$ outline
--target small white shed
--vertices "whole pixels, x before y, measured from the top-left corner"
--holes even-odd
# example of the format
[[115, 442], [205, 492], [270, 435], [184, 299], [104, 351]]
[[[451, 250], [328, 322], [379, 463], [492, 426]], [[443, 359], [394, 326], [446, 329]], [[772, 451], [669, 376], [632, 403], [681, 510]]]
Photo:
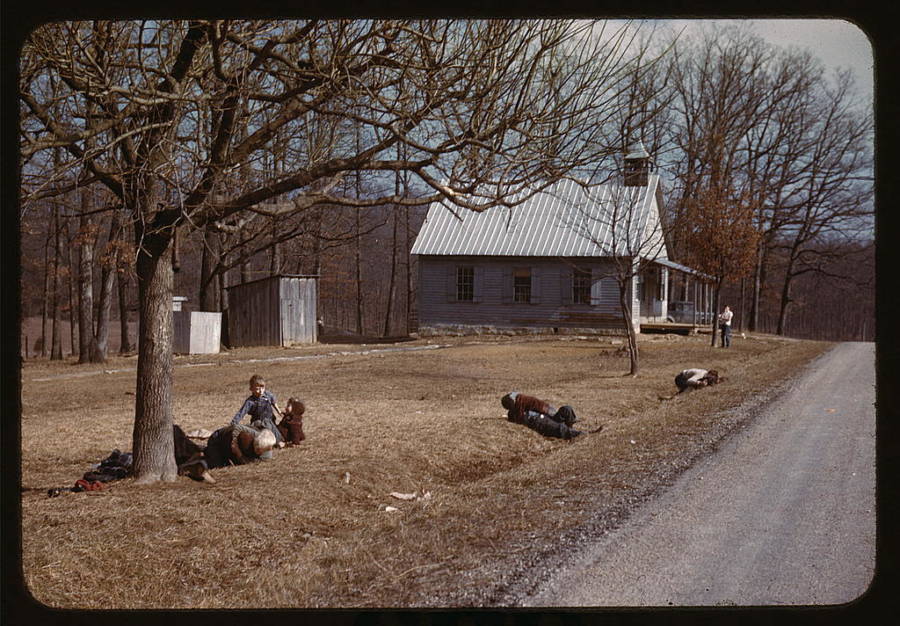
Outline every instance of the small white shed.
[[174, 328], [173, 353], [178, 354], [212, 354], [220, 352], [222, 314], [218, 312], [203, 312], [184, 310], [181, 305], [188, 299], [177, 295], [173, 300], [173, 322]]

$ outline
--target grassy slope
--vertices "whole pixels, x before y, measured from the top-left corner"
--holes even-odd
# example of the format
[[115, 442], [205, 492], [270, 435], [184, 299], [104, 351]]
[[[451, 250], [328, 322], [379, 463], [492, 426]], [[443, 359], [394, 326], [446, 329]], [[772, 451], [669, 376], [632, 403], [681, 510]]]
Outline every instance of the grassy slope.
[[[828, 345], [763, 337], [736, 339], [731, 350], [712, 349], [704, 338], [645, 338], [641, 344], [642, 371], [638, 378], [625, 377], [627, 359], [605, 340], [481, 338], [431, 339], [454, 347], [437, 350], [338, 354], [336, 346], [238, 351], [213, 357], [179, 357], [176, 373], [175, 421], [184, 427], [213, 429], [225, 423], [247, 394], [247, 378], [262, 372], [281, 401], [294, 394], [307, 403], [306, 443], [279, 451], [271, 462], [214, 471], [216, 486], [188, 481], [137, 487], [127, 478], [100, 492], [46, 498], [48, 487], [68, 485], [114, 448], [129, 450], [133, 417], [134, 359], [117, 359], [104, 366], [109, 373], [71, 364], [27, 363], [23, 375], [22, 451], [24, 566], [27, 585], [39, 601], [58, 608], [148, 608], [475, 606], [501, 602], [506, 587], [522, 583], [517, 574], [574, 538], [574, 528], [614, 526], [639, 499], [649, 496], [750, 413], [732, 409], [787, 379]], [[498, 398], [511, 389], [574, 405], [585, 430], [604, 424], [603, 432], [567, 442], [542, 438], [526, 428], [506, 422]], [[690, 366], [713, 367], [729, 378], [725, 384], [665, 401], [658, 397], [674, 392], [673, 375]], [[390, 492], [431, 494], [409, 502], [392, 498]], [[331, 352], [329, 358], [288, 360]], [[103, 594], [96, 594], [96, 580], [103, 579]], [[401, 347], [428, 344], [424, 339]]]

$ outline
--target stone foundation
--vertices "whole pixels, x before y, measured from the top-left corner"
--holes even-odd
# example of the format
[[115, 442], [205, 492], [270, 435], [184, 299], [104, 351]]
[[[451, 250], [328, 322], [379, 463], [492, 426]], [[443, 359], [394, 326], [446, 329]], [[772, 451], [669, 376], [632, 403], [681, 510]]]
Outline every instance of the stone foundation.
[[498, 335], [520, 336], [527, 335], [577, 335], [600, 336], [622, 336], [626, 333], [622, 329], [562, 327], [511, 327], [483, 325], [438, 324], [440, 325], [420, 326], [418, 333], [419, 337], [442, 336]]

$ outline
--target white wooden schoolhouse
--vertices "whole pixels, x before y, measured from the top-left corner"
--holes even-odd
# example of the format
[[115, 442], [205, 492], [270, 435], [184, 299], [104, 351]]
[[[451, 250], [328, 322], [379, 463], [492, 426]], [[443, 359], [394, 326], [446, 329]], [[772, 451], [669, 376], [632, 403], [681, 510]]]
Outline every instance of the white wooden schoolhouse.
[[513, 208], [495, 207], [479, 213], [462, 210], [454, 212], [439, 203], [432, 204], [410, 253], [418, 256], [418, 321], [421, 334], [452, 332], [544, 332], [617, 334], [623, 332], [623, 314], [619, 299], [616, 263], [634, 263], [639, 269], [629, 281], [626, 296], [631, 302], [631, 322], [636, 330], [694, 328], [711, 320], [711, 290], [706, 276], [672, 260], [662, 225], [663, 198], [659, 175], [653, 172], [649, 156], [640, 144], [626, 153], [624, 173], [620, 180], [587, 187], [563, 179]]

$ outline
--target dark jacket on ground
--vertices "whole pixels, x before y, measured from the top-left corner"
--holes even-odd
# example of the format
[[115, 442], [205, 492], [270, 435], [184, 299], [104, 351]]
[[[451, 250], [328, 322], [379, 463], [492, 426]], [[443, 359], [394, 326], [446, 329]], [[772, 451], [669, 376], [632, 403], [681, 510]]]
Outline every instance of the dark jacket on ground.
[[179, 474], [186, 475], [195, 480], [202, 480], [201, 476], [204, 471], [208, 469], [203, 448], [202, 448], [188, 437], [178, 425], [173, 425], [175, 458]]
[[544, 436], [565, 439], [571, 439], [583, 433], [574, 429], [561, 422], [555, 420], [550, 417], [543, 414], [532, 412], [528, 412], [521, 423], [534, 430]]
[[557, 422], [563, 423], [570, 427], [578, 420], [572, 407], [567, 405], [557, 408], [543, 400], [536, 397], [516, 392], [512, 392], [500, 400], [502, 405], [508, 406], [507, 402], [512, 401], [512, 407], [508, 409], [507, 420], [517, 423], [523, 423], [529, 414], [542, 414]]

